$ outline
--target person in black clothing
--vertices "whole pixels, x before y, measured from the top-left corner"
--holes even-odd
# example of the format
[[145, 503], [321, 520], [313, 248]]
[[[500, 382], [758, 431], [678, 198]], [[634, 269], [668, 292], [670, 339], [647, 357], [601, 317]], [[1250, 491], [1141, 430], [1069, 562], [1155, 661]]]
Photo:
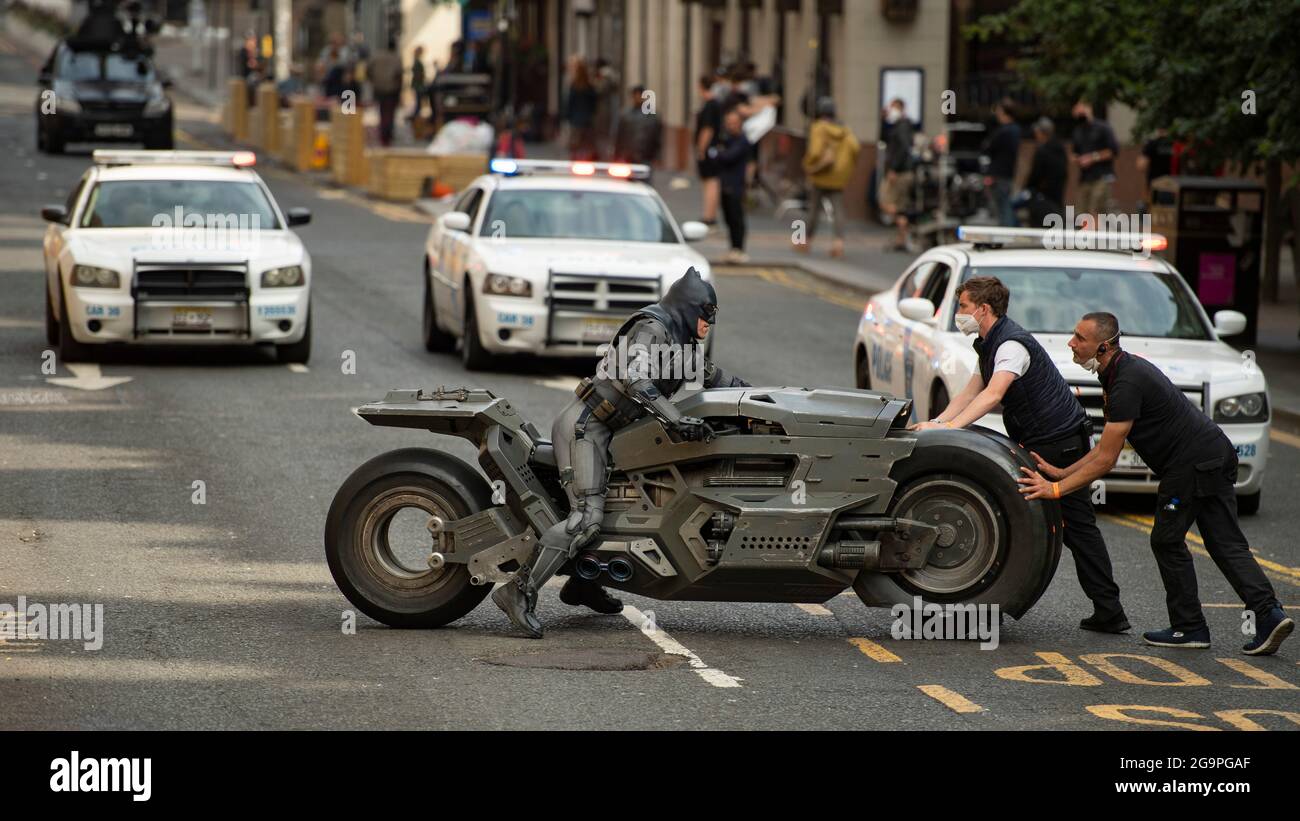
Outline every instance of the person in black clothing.
[[[957, 325], [965, 334], [977, 333], [978, 368], [965, 387], [933, 420], [911, 426], [914, 431], [940, 427], [960, 428], [975, 424], [1000, 404], [1004, 426], [1013, 440], [1055, 462], [1071, 463], [1080, 459], [1091, 447], [1091, 424], [1082, 406], [1041, 344], [1006, 314], [1011, 293], [996, 277], [973, 277], [959, 287]], [[1082, 629], [1114, 633], [1131, 629], [1120, 601], [1105, 541], [1097, 525], [1087, 484], [1060, 499], [1065, 544], [1072, 551], [1080, 584], [1093, 606], [1093, 614], [1079, 622]]]
[[699, 91], [703, 104], [695, 116], [694, 141], [698, 174], [700, 178], [703, 196], [701, 221], [710, 226], [715, 226], [720, 195], [717, 164], [708, 157], [708, 151], [720, 139], [722, 132], [722, 110], [720, 101], [714, 98], [712, 91], [713, 78], [706, 74], [699, 77]]
[[1242, 649], [1248, 655], [1270, 655], [1295, 628], [1249, 548], [1238, 521], [1234, 487], [1238, 464], [1235, 448], [1213, 420], [1190, 402], [1154, 364], [1120, 349], [1118, 320], [1112, 313], [1087, 313], [1076, 326], [1069, 344], [1076, 362], [1101, 377], [1106, 423], [1099, 445], [1086, 457], [1061, 468], [1034, 454], [1040, 472], [1022, 468], [1026, 476], [1019, 480], [1026, 498], [1061, 498], [1111, 471], [1126, 440], [1160, 480], [1155, 520], [1150, 539], [1165, 590], [1171, 627], [1144, 633], [1146, 643], [1164, 647], [1209, 648], [1210, 633], [1199, 601], [1193, 560], [1183, 540], [1194, 522], [1212, 559], [1254, 616], [1254, 634]]
[[1072, 137], [1072, 146], [1075, 161], [1080, 167], [1076, 207], [1077, 213], [1097, 216], [1109, 213], [1115, 176], [1114, 169], [1114, 159], [1119, 155], [1119, 147], [1114, 132], [1106, 122], [1095, 118], [1091, 104], [1080, 99], [1075, 105], [1072, 111], [1076, 124]]
[[721, 203], [729, 234], [731, 248], [725, 260], [731, 263], [745, 263], [748, 258], [744, 251], [746, 228], [744, 201], [746, 186], [746, 166], [750, 157], [751, 145], [743, 132], [743, 119], [739, 109], [732, 109], [723, 116], [723, 141], [708, 149], [707, 155], [718, 167], [721, 192]]
[[893, 250], [907, 251], [908, 227], [912, 188], [914, 181], [914, 166], [912, 154], [913, 131], [912, 122], [906, 117], [904, 101], [897, 98], [892, 100], [885, 114], [886, 143], [885, 158], [885, 175], [879, 198], [881, 211], [896, 227], [897, 232]]
[[638, 84], [629, 91], [628, 106], [617, 120], [613, 159], [620, 162], [652, 165], [658, 158], [662, 142], [662, 126], [654, 111], [647, 111], [644, 96], [645, 88]]
[[1145, 172], [1147, 199], [1151, 199], [1151, 184], [1155, 179], [1172, 174], [1174, 165], [1174, 142], [1164, 129], [1158, 129], [1153, 137], [1144, 143], [1142, 150], [1136, 162], [1138, 170]]
[[995, 116], [999, 125], [985, 143], [984, 152], [989, 158], [988, 174], [991, 179], [989, 188], [996, 216], [1002, 226], [1016, 227], [1018, 223], [1012, 204], [1012, 196], [1021, 139], [1021, 131], [1013, 116], [1011, 100], [1003, 98], [995, 108]]
[[1054, 125], [1049, 118], [1043, 117], [1034, 124], [1034, 133], [1037, 144], [1033, 157], [1030, 171], [1025, 186], [1031, 195], [1029, 205], [1032, 227], [1045, 227], [1048, 216], [1054, 214], [1064, 220], [1064, 194], [1068, 173], [1068, 162], [1065, 150], [1054, 134]]

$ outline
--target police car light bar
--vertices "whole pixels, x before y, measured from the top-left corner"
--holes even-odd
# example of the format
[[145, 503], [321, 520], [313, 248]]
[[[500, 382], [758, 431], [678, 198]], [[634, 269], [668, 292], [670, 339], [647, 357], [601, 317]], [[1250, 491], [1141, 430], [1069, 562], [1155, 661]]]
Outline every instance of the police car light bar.
[[1041, 248], [1051, 250], [1071, 250], [1161, 251], [1167, 249], [1168, 239], [1160, 234], [1137, 232], [1049, 229], [965, 225], [957, 227], [957, 239], [985, 248]]
[[491, 173], [508, 176], [552, 174], [556, 175], [597, 176], [607, 176], [618, 179], [647, 180], [650, 175], [649, 165], [637, 164], [591, 162], [587, 161], [519, 160], [507, 158], [493, 158], [488, 165]]
[[256, 165], [256, 154], [251, 151], [236, 151], [232, 152], [216, 151], [156, 150], [110, 150], [98, 149], [93, 151], [92, 158], [95, 164], [107, 167], [141, 165], [204, 165], [246, 168]]

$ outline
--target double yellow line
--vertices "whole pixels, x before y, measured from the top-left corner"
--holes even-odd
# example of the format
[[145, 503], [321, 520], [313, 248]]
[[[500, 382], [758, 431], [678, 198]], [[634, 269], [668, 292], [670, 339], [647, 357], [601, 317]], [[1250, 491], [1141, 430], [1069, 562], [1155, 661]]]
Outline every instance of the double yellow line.
[[[1251, 548], [1256, 560], [1268, 575], [1276, 580], [1300, 587], [1300, 568], [1291, 567], [1260, 557], [1257, 550]], [[1100, 518], [1150, 534], [1154, 526], [1154, 517], [1129, 514], [1102, 514]], [[1189, 532], [1186, 536], [1191, 552], [1207, 558], [1212, 558], [1204, 546], [1204, 541], [1197, 534]]]

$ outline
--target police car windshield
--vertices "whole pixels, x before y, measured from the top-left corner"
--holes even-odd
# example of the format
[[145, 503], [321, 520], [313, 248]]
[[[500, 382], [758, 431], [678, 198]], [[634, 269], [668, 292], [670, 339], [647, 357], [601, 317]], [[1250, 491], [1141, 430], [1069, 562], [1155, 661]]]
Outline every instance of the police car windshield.
[[480, 229], [481, 235], [511, 239], [537, 238], [606, 240], [623, 242], [677, 243], [678, 239], [665, 213], [653, 197], [637, 194], [596, 191], [533, 189], [500, 190], [491, 198], [488, 210]]
[[1053, 333], [1070, 334], [1084, 312], [1104, 310], [1115, 313], [1126, 336], [1205, 340], [1212, 339], [1190, 292], [1177, 274], [1147, 271], [1048, 267], [984, 267], [969, 267], [962, 281], [977, 276], [993, 276], [1002, 281], [1012, 293], [1007, 314], [1031, 333]]
[[261, 187], [255, 183], [229, 182], [206, 180], [114, 180], [99, 183], [92, 191], [79, 226], [91, 228], [180, 227], [229, 228], [243, 230], [274, 230], [280, 227], [271, 205]]

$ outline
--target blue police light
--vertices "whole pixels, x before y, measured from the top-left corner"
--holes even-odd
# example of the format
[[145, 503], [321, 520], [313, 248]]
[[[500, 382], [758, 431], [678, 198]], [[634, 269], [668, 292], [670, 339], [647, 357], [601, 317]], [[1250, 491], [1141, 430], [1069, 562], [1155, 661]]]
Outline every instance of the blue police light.
[[513, 175], [518, 173], [518, 164], [515, 160], [507, 158], [495, 158], [490, 161], [489, 168], [492, 173], [507, 175]]

